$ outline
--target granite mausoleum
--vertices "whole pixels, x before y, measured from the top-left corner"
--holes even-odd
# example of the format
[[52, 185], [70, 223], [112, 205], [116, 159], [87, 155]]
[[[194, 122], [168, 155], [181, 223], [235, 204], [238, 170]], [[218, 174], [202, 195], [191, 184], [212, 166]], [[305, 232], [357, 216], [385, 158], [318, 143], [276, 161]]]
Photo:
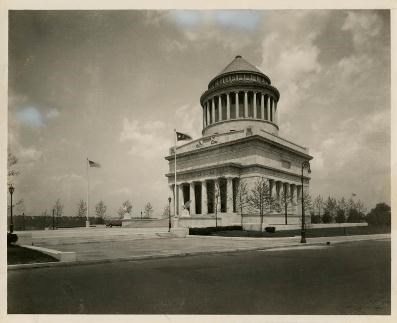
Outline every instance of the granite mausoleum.
[[[170, 155], [165, 158], [169, 163], [169, 171], [167, 175], [171, 199], [177, 199], [177, 207], [174, 211], [174, 200], [171, 204], [171, 213], [179, 216], [178, 227], [202, 227], [215, 225], [215, 207], [217, 207], [217, 220], [219, 226], [238, 225], [242, 223], [236, 200], [236, 194], [240, 181], [245, 181], [249, 189], [258, 178], [266, 177], [272, 196], [280, 201], [285, 191], [291, 200], [288, 209], [288, 224], [301, 224], [301, 166], [303, 162], [311, 160], [308, 149], [278, 136], [278, 103], [280, 95], [276, 87], [272, 86], [270, 78], [240, 56], [236, 56], [234, 60], [209, 82], [208, 88], [202, 95], [200, 100], [203, 114], [203, 124], [202, 137], [177, 147], [177, 183], [174, 183], [174, 149], [170, 148]], [[264, 227], [273, 224], [284, 225], [284, 209], [267, 209], [264, 218]], [[243, 223], [247, 225], [259, 224], [259, 215], [246, 210], [243, 215]], [[181, 216], [183, 205], [190, 200], [188, 215]], [[304, 191], [308, 189], [310, 179], [306, 173], [304, 177]], [[177, 184], [176, 197], [174, 193], [174, 184]], [[306, 223], [310, 223], [310, 216], [306, 216]]]

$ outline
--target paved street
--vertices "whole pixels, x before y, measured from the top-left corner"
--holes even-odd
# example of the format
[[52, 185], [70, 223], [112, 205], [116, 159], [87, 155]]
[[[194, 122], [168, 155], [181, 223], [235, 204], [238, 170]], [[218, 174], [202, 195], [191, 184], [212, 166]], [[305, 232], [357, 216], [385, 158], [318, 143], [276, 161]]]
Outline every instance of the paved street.
[[8, 272], [8, 313], [32, 313], [131, 314], [390, 314], [390, 240], [378, 240], [333, 244], [329, 247], [310, 246], [306, 249], [256, 251], [147, 260], [47, 268], [38, 268], [12, 271]]

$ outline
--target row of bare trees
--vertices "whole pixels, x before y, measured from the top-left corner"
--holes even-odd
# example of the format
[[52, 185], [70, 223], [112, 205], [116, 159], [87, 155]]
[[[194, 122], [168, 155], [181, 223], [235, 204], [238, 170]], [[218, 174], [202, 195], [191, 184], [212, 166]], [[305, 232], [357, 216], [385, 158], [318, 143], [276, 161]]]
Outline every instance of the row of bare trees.
[[363, 220], [365, 215], [367, 211], [362, 201], [359, 198], [356, 202], [353, 193], [351, 198], [347, 199], [343, 197], [339, 199], [334, 198], [329, 196], [329, 197], [325, 199], [319, 194], [313, 201], [313, 206], [311, 211], [312, 217], [312, 222], [317, 223], [321, 222], [326, 223], [335, 222], [339, 223], [346, 222], [359, 222]]
[[[243, 214], [246, 212], [257, 214], [260, 216], [260, 225], [263, 226], [263, 217], [267, 214], [273, 211], [279, 212], [284, 211], [285, 220], [285, 224], [288, 224], [288, 209], [290, 206], [294, 206], [292, 196], [289, 192], [285, 190], [279, 199], [273, 196], [272, 196], [268, 180], [264, 177], [258, 177], [251, 188], [248, 188], [248, 183], [240, 178], [235, 192], [236, 200], [236, 207], [241, 216], [241, 226], [243, 223]], [[309, 210], [311, 207], [311, 196], [304, 191], [304, 204], [305, 210]], [[219, 190], [219, 187], [215, 188]]]

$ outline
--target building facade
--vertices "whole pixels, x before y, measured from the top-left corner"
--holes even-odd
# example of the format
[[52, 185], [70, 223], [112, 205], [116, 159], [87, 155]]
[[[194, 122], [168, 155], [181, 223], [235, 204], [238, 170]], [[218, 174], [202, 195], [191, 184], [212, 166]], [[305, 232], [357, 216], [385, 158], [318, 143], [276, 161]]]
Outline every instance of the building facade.
[[[170, 195], [173, 200], [171, 213], [178, 215], [178, 227], [192, 227], [215, 226], [215, 221], [221, 226], [259, 223], [259, 217], [255, 211], [245, 208], [242, 215], [239, 210], [237, 197], [240, 183], [246, 183], [249, 192], [258, 178], [264, 178], [274, 199], [281, 202], [283, 196], [288, 196], [288, 224], [299, 224], [301, 220], [301, 196], [302, 192], [301, 175], [302, 162], [311, 160], [308, 149], [278, 136], [278, 103], [280, 95], [267, 76], [240, 56], [236, 56], [234, 60], [220, 73], [209, 82], [208, 88], [202, 95], [200, 101], [202, 107], [203, 121], [202, 137], [177, 147], [177, 180], [175, 184], [174, 176], [174, 148], [170, 148], [170, 154], [166, 158], [169, 163], [169, 172], [167, 176], [170, 189]], [[270, 207], [265, 211], [264, 225], [285, 224], [285, 210], [278, 207]], [[307, 191], [310, 179], [305, 173], [303, 191]], [[178, 201], [174, 211], [174, 199]], [[176, 197], [173, 191], [177, 184]], [[190, 204], [185, 211], [185, 204]], [[311, 221], [308, 216], [305, 221]]]

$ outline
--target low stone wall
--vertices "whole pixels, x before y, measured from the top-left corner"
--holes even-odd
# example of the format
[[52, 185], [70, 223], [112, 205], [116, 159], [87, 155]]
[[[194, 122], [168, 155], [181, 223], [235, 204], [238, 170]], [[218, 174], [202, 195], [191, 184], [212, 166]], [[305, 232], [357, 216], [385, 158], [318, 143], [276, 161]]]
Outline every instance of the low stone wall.
[[[168, 227], [169, 223], [169, 219], [168, 218], [164, 218], [165, 219], [126, 219], [122, 220], [122, 227], [145, 228], [152, 227]], [[171, 223], [173, 223], [173, 218], [171, 218]]]
[[[215, 227], [216, 225], [216, 221], [215, 217], [201, 216], [193, 216], [195, 215], [188, 217], [183, 217], [179, 218], [178, 223], [178, 227], [185, 228], [192, 228], [211, 227]], [[218, 226], [222, 226], [223, 225], [222, 221], [222, 217], [217, 217], [217, 222]]]
[[[306, 225], [306, 229], [332, 228], [353, 227], [364, 226], [368, 226], [368, 223], [339, 223], [319, 224], [315, 224], [307, 223]], [[262, 231], [264, 231], [266, 227], [275, 227], [276, 231], [295, 230], [300, 230], [301, 228], [301, 224], [278, 224], [264, 223], [262, 227]], [[247, 223], [243, 225], [243, 229], [245, 230], [252, 231], [259, 231], [260, 227], [260, 223], [259, 222], [257, 223]]]
[[[192, 228], [211, 227], [216, 227], [216, 222], [215, 215], [211, 214], [207, 215], [192, 215], [188, 217], [183, 217], [179, 218], [178, 223], [178, 227]], [[217, 217], [217, 226], [241, 226], [241, 219], [239, 214], [235, 213], [220, 213]]]
[[368, 223], [364, 222], [366, 223], [335, 223], [323, 224], [325, 223], [319, 224], [311, 224], [307, 225], [307, 228], [327, 228], [350, 227], [357, 227], [364, 226], [362, 227], [368, 226]]

